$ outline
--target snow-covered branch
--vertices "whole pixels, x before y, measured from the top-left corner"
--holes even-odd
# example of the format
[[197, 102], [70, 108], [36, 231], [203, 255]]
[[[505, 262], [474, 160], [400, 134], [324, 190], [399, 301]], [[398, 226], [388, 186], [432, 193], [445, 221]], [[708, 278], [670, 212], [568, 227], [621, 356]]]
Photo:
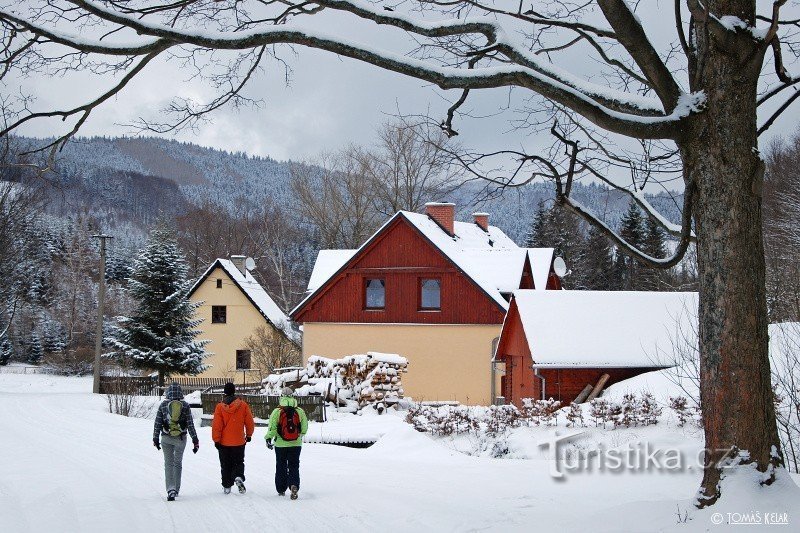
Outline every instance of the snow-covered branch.
[[[155, 21], [152, 15], [161, 11], [122, 9], [114, 4], [105, 5], [89, 0], [64, 0], [72, 7], [62, 8], [61, 17], [76, 10], [104, 27], [111, 25], [111, 33], [120, 29], [132, 30], [142, 37], [131, 43], [118, 43], [65, 33], [47, 21], [58, 17], [57, 4], [52, 3], [50, 16], [22, 15], [16, 6], [0, 10], [0, 19], [30, 34], [86, 54], [135, 56], [160, 52], [170, 47], [181, 45], [211, 50], [248, 50], [276, 44], [295, 44], [328, 51], [435, 84], [444, 89], [480, 89], [517, 86], [531, 90], [585, 117], [603, 129], [631, 137], [671, 139], [679, 135], [681, 121], [699, 109], [679, 105], [678, 96], [673, 94], [656, 63], [660, 63], [658, 57], [645, 51], [635, 55], [648, 58], [645, 76], [653, 83], [666, 105], [659, 101], [593, 83], [560, 68], [517, 43], [495, 18], [481, 16], [430, 21], [423, 18], [377, 9], [374, 5], [357, 0], [320, 0], [317, 4], [327, 10], [350, 13], [359, 19], [393, 27], [435, 41], [455, 37], [482, 36], [494, 52], [506, 58], [503, 62], [492, 61], [482, 67], [469, 68], [440, 64], [430, 59], [424, 60], [363, 43], [292, 20], [282, 24], [259, 24], [240, 31], [208, 28]], [[636, 51], [650, 46], [635, 38]], [[456, 62], [459, 54], [471, 51], [463, 50], [454, 54]], [[630, 21], [635, 20], [626, 8]], [[672, 79], [671, 88], [678, 87]]]

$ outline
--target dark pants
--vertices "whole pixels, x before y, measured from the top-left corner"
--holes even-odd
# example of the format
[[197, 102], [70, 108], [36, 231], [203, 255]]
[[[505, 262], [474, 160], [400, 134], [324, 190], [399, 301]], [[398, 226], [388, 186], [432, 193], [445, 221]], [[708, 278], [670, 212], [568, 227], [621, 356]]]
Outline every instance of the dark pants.
[[226, 446], [220, 445], [218, 450], [221, 470], [222, 486], [226, 488], [232, 487], [236, 477], [241, 477], [243, 481], [245, 480], [244, 471], [244, 464], [245, 446]]
[[277, 492], [282, 493], [286, 491], [290, 486], [295, 486], [299, 488], [300, 484], [299, 469], [299, 462], [301, 450], [301, 446], [287, 447], [279, 447], [275, 447], [276, 462], [275, 485]]

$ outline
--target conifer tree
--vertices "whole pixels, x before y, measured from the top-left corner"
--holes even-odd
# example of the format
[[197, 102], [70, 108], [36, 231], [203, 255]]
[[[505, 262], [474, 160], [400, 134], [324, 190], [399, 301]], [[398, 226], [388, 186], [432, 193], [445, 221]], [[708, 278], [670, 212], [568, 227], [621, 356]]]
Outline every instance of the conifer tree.
[[[620, 224], [620, 236], [630, 244], [640, 249], [642, 248], [645, 240], [645, 231], [643, 218], [639, 208], [634, 202], [630, 202], [628, 209], [622, 218]], [[639, 278], [641, 267], [633, 258], [617, 252], [615, 260], [615, 273], [620, 285], [618, 289], [625, 290], [640, 290], [641, 282]]]
[[541, 241], [546, 238], [545, 229], [548, 216], [548, 212], [543, 201], [541, 201], [538, 206], [537, 211], [525, 237], [525, 247], [529, 248], [548, 247]]
[[187, 297], [192, 282], [186, 279], [188, 266], [172, 232], [161, 225], [151, 232], [148, 241], [135, 260], [127, 289], [137, 305], [133, 316], [121, 318], [109, 341], [116, 351], [111, 355], [131, 363], [134, 367], [158, 370], [161, 385], [164, 377], [173, 374], [198, 374], [208, 367], [202, 363], [207, 354], [203, 348], [210, 341], [194, 340], [200, 332], [196, 328], [202, 321], [195, 318], [195, 311], [201, 304], [191, 302]]
[[8, 337], [8, 333], [6, 329], [3, 329], [0, 333], [0, 366], [6, 365], [11, 357], [13, 353], [13, 349], [10, 341]]
[[44, 355], [44, 351], [38, 333], [33, 332], [27, 344], [27, 362], [31, 364], [36, 364], [40, 363]]
[[572, 272], [569, 278], [564, 280], [564, 288], [575, 289], [586, 289], [583, 278], [584, 270], [582, 264], [586, 249], [583, 235], [578, 219], [565, 209], [556, 205], [546, 208], [544, 204], [540, 203], [526, 240], [526, 246], [532, 248], [554, 248], [554, 257], [560, 257], [564, 259], [568, 267]]
[[[663, 230], [655, 221], [648, 217], [644, 224], [644, 241], [642, 245], [642, 250], [652, 257], [659, 258], [664, 258], [666, 254], [665, 245], [665, 235]], [[643, 267], [640, 268], [640, 289], [650, 291], [664, 290], [665, 286], [668, 282], [670, 272], [666, 270]]]
[[584, 259], [582, 267], [585, 270], [583, 275], [585, 287], [589, 290], [614, 290], [617, 288], [614, 283], [613, 274], [613, 256], [611, 244], [606, 236], [598, 229], [591, 227], [588, 232], [588, 236], [586, 242]]

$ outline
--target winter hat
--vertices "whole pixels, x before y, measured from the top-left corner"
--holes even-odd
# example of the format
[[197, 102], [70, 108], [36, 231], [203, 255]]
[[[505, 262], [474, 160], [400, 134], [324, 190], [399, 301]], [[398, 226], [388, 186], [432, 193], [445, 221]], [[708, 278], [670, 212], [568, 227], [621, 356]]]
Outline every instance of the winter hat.
[[168, 387], [165, 393], [165, 398], [169, 400], [178, 400], [183, 399], [184, 396], [182, 390], [181, 386], [177, 383], [173, 382]]
[[291, 397], [294, 395], [294, 391], [289, 387], [284, 387], [281, 391], [281, 396], [287, 397]]
[[224, 385], [224, 393], [226, 396], [230, 396], [235, 394], [236, 389], [234, 384], [230, 382], [229, 382]]

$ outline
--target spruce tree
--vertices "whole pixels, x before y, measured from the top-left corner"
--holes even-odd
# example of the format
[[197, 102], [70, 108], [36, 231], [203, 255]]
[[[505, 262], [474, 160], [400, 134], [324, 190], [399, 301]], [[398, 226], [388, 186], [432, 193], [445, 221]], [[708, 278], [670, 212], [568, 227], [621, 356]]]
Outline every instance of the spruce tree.
[[67, 343], [67, 338], [63, 326], [48, 315], [43, 315], [40, 323], [40, 327], [43, 333], [41, 338], [43, 350], [46, 354], [61, 353], [66, 349]]
[[526, 246], [532, 248], [554, 248], [554, 257], [562, 257], [571, 271], [570, 277], [564, 280], [564, 288], [575, 289], [585, 289], [583, 261], [586, 250], [585, 240], [577, 217], [565, 209], [557, 205], [547, 208], [541, 202], [526, 238]]
[[613, 256], [611, 243], [601, 231], [593, 226], [589, 229], [585, 247], [586, 249], [582, 267], [584, 270], [583, 279], [587, 290], [614, 290], [617, 288], [614, 283], [613, 278]]
[[541, 240], [546, 238], [545, 229], [548, 216], [548, 212], [543, 201], [538, 204], [537, 211], [525, 237], [525, 247], [529, 248], [548, 247], [547, 245], [542, 243]]
[[[639, 208], [632, 200], [627, 210], [620, 223], [620, 235], [626, 242], [635, 247], [640, 249], [644, 246], [645, 234], [644, 220]], [[640, 271], [642, 267], [636, 260], [622, 252], [617, 250], [615, 261], [616, 276], [619, 281], [621, 290], [641, 290]]]
[[13, 353], [13, 349], [11, 343], [9, 339], [7, 330], [3, 329], [3, 330], [0, 334], [0, 366], [6, 365], [10, 359]]
[[35, 332], [33, 332], [27, 344], [27, 362], [31, 364], [37, 364], [41, 362], [44, 356], [44, 352], [39, 335]]
[[127, 289], [136, 303], [136, 309], [132, 316], [120, 319], [120, 325], [108, 340], [115, 349], [113, 356], [131, 363], [134, 367], [157, 370], [159, 374], [159, 381], [162, 385], [164, 377], [174, 374], [198, 374], [208, 367], [202, 363], [207, 354], [203, 348], [210, 341], [194, 340], [200, 332], [196, 328], [203, 321], [196, 319], [195, 313], [200, 304], [191, 302], [187, 297], [192, 282], [186, 278], [188, 266], [173, 234], [166, 227], [160, 226], [151, 232], [148, 241], [136, 258], [132, 267]]
[[[648, 217], [645, 223], [645, 234], [642, 249], [644, 252], [652, 257], [660, 259], [666, 257], [665, 244], [665, 235], [663, 230], [653, 219]], [[653, 291], [663, 290], [668, 282], [669, 272], [665, 270], [645, 267], [640, 267], [641, 289]]]

